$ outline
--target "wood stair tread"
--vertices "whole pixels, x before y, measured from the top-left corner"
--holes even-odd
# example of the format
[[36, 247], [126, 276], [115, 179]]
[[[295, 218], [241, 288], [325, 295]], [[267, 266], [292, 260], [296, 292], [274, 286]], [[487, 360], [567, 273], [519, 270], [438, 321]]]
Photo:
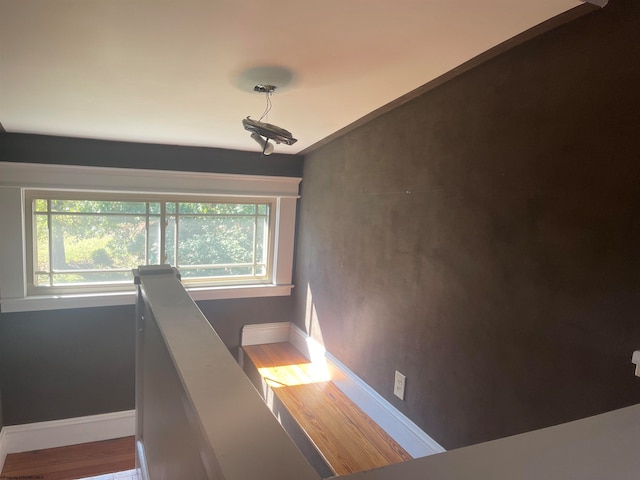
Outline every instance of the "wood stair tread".
[[320, 453], [331, 470], [337, 475], [341, 475], [368, 470], [411, 459], [410, 455], [326, 377], [322, 378], [322, 369], [312, 363], [290, 344], [286, 342], [280, 343], [246, 346], [242, 347], [274, 393], [280, 400]]

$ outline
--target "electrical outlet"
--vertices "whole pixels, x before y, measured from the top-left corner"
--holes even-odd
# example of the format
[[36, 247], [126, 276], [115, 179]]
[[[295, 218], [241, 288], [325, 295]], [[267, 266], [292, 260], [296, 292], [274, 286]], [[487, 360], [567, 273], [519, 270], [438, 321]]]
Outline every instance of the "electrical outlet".
[[635, 371], [635, 375], [639, 377], [640, 377], [640, 350], [638, 350], [633, 352], [632, 357], [632, 363], [636, 365]]
[[399, 372], [395, 371], [394, 391], [394, 395], [404, 401], [405, 386], [406, 380], [406, 376]]

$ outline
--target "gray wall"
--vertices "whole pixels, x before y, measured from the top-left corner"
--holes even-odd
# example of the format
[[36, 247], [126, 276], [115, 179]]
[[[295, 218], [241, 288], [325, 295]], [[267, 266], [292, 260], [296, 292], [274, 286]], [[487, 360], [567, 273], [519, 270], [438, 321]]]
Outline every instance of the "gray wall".
[[0, 430], [3, 428], [4, 424], [3, 416], [2, 411], [2, 401], [1, 388], [0, 390]]
[[292, 297], [266, 297], [260, 298], [236, 299], [201, 301], [197, 303], [203, 313], [232, 354], [237, 358], [241, 339], [241, 330], [243, 325], [277, 322], [291, 322], [292, 302]]
[[[638, 0], [612, 0], [608, 6], [514, 48], [309, 154], [305, 159], [295, 281], [295, 317], [299, 325], [323, 340], [328, 350], [444, 446], [451, 449], [547, 426], [640, 402], [640, 381], [632, 375], [631, 352], [640, 346], [640, 10]], [[395, 369], [407, 375], [405, 402], [391, 395]]]
[[[134, 409], [134, 306], [116, 307], [92, 308], [0, 314], [0, 389], [2, 393], [0, 418], [6, 426]], [[267, 163], [257, 152], [242, 152], [203, 148], [129, 143], [18, 134], [0, 134], [0, 161], [67, 164], [216, 172], [299, 176], [302, 170], [302, 158], [297, 156], [271, 155]], [[244, 300], [224, 300], [200, 302], [201, 308], [232, 351], [236, 353], [239, 343], [241, 326], [247, 323], [288, 321], [291, 309], [290, 296]]]
[[271, 154], [266, 162], [259, 151], [246, 152], [212, 148], [123, 142], [26, 134], [16, 134], [8, 133], [0, 135], [0, 161], [113, 167], [204, 172], [286, 176], [300, 176], [302, 171], [301, 157], [295, 155]]
[[[134, 408], [135, 308], [131, 306], [85, 308], [36, 312], [6, 313], [0, 314], [0, 383], [5, 426], [130, 410]], [[272, 297], [241, 300], [220, 300], [199, 302], [199, 306], [227, 346], [235, 355], [240, 342], [240, 331], [244, 324], [288, 321], [291, 309], [291, 297]]]
[[0, 314], [0, 374], [5, 425], [11, 425], [105, 413], [132, 409], [134, 405], [134, 328], [135, 314], [133, 306], [110, 307]]

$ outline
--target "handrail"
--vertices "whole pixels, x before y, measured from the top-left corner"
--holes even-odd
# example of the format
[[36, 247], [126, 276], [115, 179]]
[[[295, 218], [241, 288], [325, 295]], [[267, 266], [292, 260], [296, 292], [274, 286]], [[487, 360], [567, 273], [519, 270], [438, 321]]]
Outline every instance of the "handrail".
[[137, 467], [145, 480], [167, 479], [214, 480], [286, 480], [318, 480], [319, 476], [307, 462], [264, 403], [222, 341], [180, 283], [178, 271], [168, 266], [138, 268], [133, 272], [138, 286], [136, 364], [136, 419]]

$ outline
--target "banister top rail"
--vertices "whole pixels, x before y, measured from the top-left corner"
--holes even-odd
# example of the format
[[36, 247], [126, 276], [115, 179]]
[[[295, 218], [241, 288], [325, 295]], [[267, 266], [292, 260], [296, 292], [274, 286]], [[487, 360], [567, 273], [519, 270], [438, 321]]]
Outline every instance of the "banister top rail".
[[204, 461], [217, 464], [216, 472], [208, 472], [209, 478], [231, 480], [286, 480], [319, 480], [318, 476], [299, 451], [264, 403], [238, 364], [180, 282], [177, 270], [165, 266], [147, 269], [143, 267], [134, 272], [145, 307], [153, 316], [184, 390], [189, 416], [206, 444], [199, 456], [212, 453], [216, 458]]

